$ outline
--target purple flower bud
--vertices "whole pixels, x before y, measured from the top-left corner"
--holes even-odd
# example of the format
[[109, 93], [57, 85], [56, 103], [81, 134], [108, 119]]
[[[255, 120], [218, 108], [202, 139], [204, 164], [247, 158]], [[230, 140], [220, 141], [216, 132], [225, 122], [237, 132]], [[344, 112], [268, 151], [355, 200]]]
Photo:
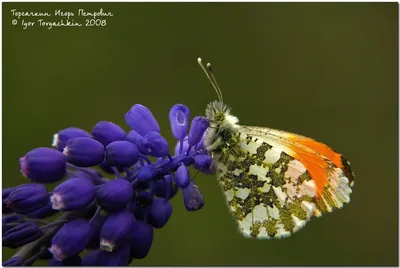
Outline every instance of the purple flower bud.
[[69, 258], [62, 260], [64, 261], [60, 261], [56, 259], [54, 259], [54, 258], [49, 261], [48, 266], [81, 266], [82, 262], [82, 260], [80, 256], [78, 255], [76, 255]]
[[130, 244], [131, 250], [131, 256], [135, 259], [141, 259], [147, 256], [147, 255], [150, 250], [152, 244], [153, 238], [153, 227], [149, 224], [146, 223], [142, 221], [135, 221], [132, 226], [131, 233], [131, 240]]
[[49, 199], [49, 202], [46, 204], [40, 207], [38, 207], [31, 211], [23, 214], [30, 218], [35, 219], [45, 218], [57, 213], [58, 211], [53, 209], [52, 206], [52, 204]]
[[84, 261], [81, 265], [85, 264], [87, 266], [127, 266], [129, 265], [130, 255], [130, 249], [129, 245], [126, 245], [112, 252], [108, 252], [100, 250], [101, 251], [96, 251], [95, 255], [97, 255], [95, 257], [91, 257], [92, 261], [91, 263], [88, 261]]
[[100, 206], [104, 209], [109, 212], [115, 212], [124, 209], [133, 197], [133, 191], [132, 187], [128, 181], [124, 179], [115, 179], [103, 184], [98, 188], [97, 195], [97, 200]]
[[207, 118], [202, 116], [197, 116], [193, 118], [190, 129], [188, 137], [188, 142], [190, 146], [192, 146], [196, 145], [200, 141], [203, 136], [204, 132], [206, 131], [209, 126], [209, 122]]
[[106, 160], [110, 166], [123, 167], [128, 167], [134, 165], [138, 161], [139, 157], [139, 151], [136, 145], [128, 141], [116, 141], [109, 144], [106, 148]]
[[82, 219], [76, 219], [64, 224], [62, 228], [56, 233], [52, 240], [51, 246], [49, 250], [53, 255], [56, 260], [62, 261], [73, 256], [77, 255], [85, 248], [89, 241], [92, 233], [91, 226], [88, 222]]
[[184, 105], [180, 104], [175, 104], [171, 109], [169, 113], [169, 118], [173, 135], [177, 140], [183, 140], [185, 137], [187, 133], [188, 125], [189, 124], [190, 112], [188, 108]]
[[112, 142], [122, 140], [124, 140], [126, 134], [124, 130], [119, 126], [114, 123], [106, 121], [100, 121], [93, 127], [92, 132], [93, 138], [101, 143], [105, 146], [106, 146]]
[[143, 136], [148, 133], [154, 131], [159, 133], [160, 131], [159, 125], [151, 112], [148, 108], [140, 104], [134, 104], [136, 105], [132, 106], [130, 110], [126, 113], [125, 118], [126, 123], [134, 130], [138, 133]]
[[8, 196], [6, 200], [7, 206], [12, 208], [15, 212], [23, 214], [30, 212], [45, 205], [49, 202], [49, 195], [45, 186], [41, 184], [33, 183], [25, 184], [17, 186]]
[[100, 234], [100, 248], [105, 251], [110, 252], [122, 247], [129, 242], [130, 236], [130, 232], [133, 223], [135, 219], [132, 213], [126, 210], [114, 213], [108, 216], [102, 227]]
[[183, 164], [181, 164], [176, 171], [175, 178], [175, 182], [177, 186], [181, 188], [185, 188], [189, 185], [190, 181], [190, 176], [188, 168]]
[[53, 191], [53, 193], [50, 199], [52, 203], [52, 208], [57, 210], [66, 211], [70, 211], [82, 209], [88, 206], [92, 201], [95, 197], [96, 191], [94, 184], [89, 180], [85, 178], [70, 178], [56, 187]]
[[167, 194], [170, 197], [167, 199], [171, 199], [177, 192], [179, 188], [178, 188], [176, 184], [173, 180], [171, 175], [165, 175], [164, 178], [165, 179], [154, 181], [153, 185], [153, 189], [154, 193], [157, 197], [167, 198]]
[[73, 138], [84, 137], [91, 138], [91, 135], [86, 131], [82, 129], [75, 127], [70, 127], [60, 131], [53, 136], [53, 142], [52, 146], [56, 148], [58, 150], [62, 152], [68, 141], [69, 140]]
[[126, 140], [134, 144], [140, 149], [142, 146], [143, 141], [143, 137], [138, 133], [134, 130], [132, 130], [128, 132], [128, 133], [125, 137]]
[[199, 170], [204, 170], [209, 169], [213, 162], [212, 158], [209, 155], [205, 154], [198, 154], [193, 157], [195, 162], [194, 167]]
[[147, 182], [151, 180], [157, 176], [158, 174], [158, 172], [156, 168], [152, 165], [144, 165], [140, 170], [137, 176], [138, 181], [143, 182]]
[[196, 185], [192, 180], [189, 185], [189, 186], [182, 190], [183, 195], [184, 203], [185, 206], [188, 211], [195, 211], [201, 209], [204, 205], [204, 199], [197, 185]]
[[89, 138], [75, 138], [69, 140], [66, 145], [63, 152], [66, 156], [68, 162], [74, 165], [81, 167], [86, 167], [95, 166], [99, 164], [104, 160], [105, 150], [103, 145], [99, 142], [93, 139]]
[[167, 200], [163, 198], [158, 198], [154, 200], [152, 205], [149, 211], [149, 223], [153, 225], [156, 228], [161, 228], [166, 224], [170, 217], [172, 213], [172, 207], [171, 203]]
[[3, 239], [3, 246], [9, 247], [12, 248], [17, 248], [33, 241], [34, 241], [40, 237], [41, 237], [42, 233], [39, 226], [38, 226], [36, 222], [30, 221], [28, 221], [11, 228], [4, 234]]
[[23, 266], [24, 260], [22, 257], [16, 256], [17, 257], [12, 257], [12, 258], [3, 263], [1, 264], [6, 267], [7, 266]]
[[24, 157], [20, 158], [20, 162], [21, 170], [22, 174], [32, 180], [41, 183], [50, 183], [59, 181], [63, 179], [65, 175], [66, 171], [66, 158], [63, 153], [55, 149], [42, 147], [29, 151]]
[[2, 217], [2, 232], [3, 236], [10, 228], [7, 224], [14, 223], [21, 223], [24, 221], [24, 217], [20, 215], [16, 214], [11, 214]]
[[168, 155], [169, 153], [169, 149], [168, 142], [157, 132], [152, 131], [146, 134], [143, 138], [143, 142], [141, 147], [141, 151], [142, 151], [146, 154], [155, 157], [164, 157]]
[[13, 212], [12, 208], [8, 207], [7, 206], [6, 199], [11, 192], [15, 189], [14, 187], [10, 187], [2, 190], [2, 213], [4, 214], [11, 213]]

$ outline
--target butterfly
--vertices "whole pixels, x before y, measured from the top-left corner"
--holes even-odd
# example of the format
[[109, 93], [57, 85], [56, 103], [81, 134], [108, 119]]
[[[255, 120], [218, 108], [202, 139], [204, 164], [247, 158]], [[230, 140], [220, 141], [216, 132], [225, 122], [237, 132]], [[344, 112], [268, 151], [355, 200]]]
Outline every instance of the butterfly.
[[287, 132], [264, 127], [238, 125], [238, 117], [231, 114], [231, 109], [224, 104], [221, 91], [213, 73], [209, 62], [205, 67], [199, 57], [198, 62], [216, 91], [218, 96], [218, 101], [211, 102], [206, 108], [206, 116], [210, 122], [210, 126], [205, 135], [204, 143], [207, 151], [211, 154], [216, 168], [217, 178], [225, 196], [227, 204], [238, 225], [238, 230], [246, 237], [252, 237], [260, 239], [280, 238], [287, 237], [299, 230], [314, 216], [318, 217], [326, 213], [342, 207], [344, 203], [349, 203], [354, 183], [354, 174], [349, 163], [343, 156], [326, 145], [307, 137]]

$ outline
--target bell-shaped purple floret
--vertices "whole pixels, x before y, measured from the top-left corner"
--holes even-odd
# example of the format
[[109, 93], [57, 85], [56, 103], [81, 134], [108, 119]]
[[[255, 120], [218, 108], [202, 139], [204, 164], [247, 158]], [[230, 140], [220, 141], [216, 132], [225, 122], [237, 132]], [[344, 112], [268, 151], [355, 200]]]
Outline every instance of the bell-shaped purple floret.
[[49, 203], [49, 195], [47, 190], [45, 186], [41, 184], [35, 183], [30, 183], [28, 184], [24, 184], [16, 187], [8, 196], [6, 202], [7, 206], [12, 208], [15, 212], [23, 214], [28, 213]]
[[2, 263], [2, 265], [6, 267], [9, 266], [23, 266], [24, 260], [22, 257], [16, 256]]
[[202, 138], [204, 133], [207, 129], [209, 126], [209, 122], [207, 118], [202, 116], [197, 116], [193, 118], [190, 129], [188, 137], [188, 142], [189, 146], [193, 146], [200, 142]]
[[181, 188], [185, 188], [189, 185], [190, 181], [190, 176], [188, 168], [183, 164], [181, 164], [176, 171], [175, 178], [175, 182], [177, 186]]
[[137, 176], [138, 181], [143, 182], [147, 182], [155, 178], [158, 174], [158, 172], [156, 168], [152, 165], [144, 165], [140, 170]]
[[126, 123], [134, 130], [138, 133], [143, 136], [150, 132], [154, 131], [159, 133], [160, 131], [159, 125], [151, 112], [148, 108], [140, 104], [134, 104], [136, 105], [132, 106], [130, 110], [126, 113], [125, 118]]
[[69, 140], [73, 138], [84, 137], [90, 138], [92, 136], [88, 132], [82, 129], [75, 127], [70, 127], [62, 130], [55, 134], [54, 134], [53, 138], [53, 142], [52, 146], [56, 148], [58, 150], [62, 152], [68, 141]]
[[92, 134], [93, 138], [101, 143], [105, 146], [106, 146], [112, 142], [117, 141], [124, 140], [126, 134], [124, 130], [119, 126], [114, 123], [106, 121], [100, 121], [94, 126], [92, 130]]
[[70, 178], [56, 187], [53, 191], [53, 193], [49, 200], [51, 200], [53, 209], [64, 211], [70, 211], [82, 209], [88, 206], [94, 199], [96, 195], [96, 190], [94, 184], [89, 180], [85, 178]]
[[187, 106], [180, 104], [175, 104], [171, 109], [169, 113], [169, 119], [173, 136], [178, 140], [183, 140], [185, 137], [187, 133], [189, 122], [190, 116], [190, 112]]
[[20, 223], [24, 222], [24, 218], [22, 215], [16, 214], [10, 214], [12, 215], [7, 215], [2, 217], [2, 235], [4, 236], [5, 233], [12, 227], [8, 226], [8, 224], [13, 223]]
[[199, 154], [194, 156], [194, 162], [195, 160], [194, 167], [198, 170], [207, 174], [210, 170], [212, 170], [213, 161], [211, 157], [207, 154]]
[[69, 140], [66, 145], [63, 152], [67, 158], [67, 161], [72, 164], [81, 167], [88, 167], [95, 166], [99, 164], [104, 160], [105, 150], [104, 146], [99, 142], [93, 139], [89, 138], [75, 138]]
[[130, 238], [130, 233], [132, 225], [135, 220], [135, 218], [131, 212], [125, 210], [119, 212], [113, 213], [108, 216], [101, 229], [100, 234], [100, 248], [105, 251], [110, 252], [122, 247], [128, 243]]
[[169, 200], [167, 200], [163, 198], [158, 198], [153, 201], [153, 203], [151, 207], [150, 206], [149, 215], [149, 223], [153, 225], [156, 228], [162, 228], [168, 221], [172, 213], [172, 206]]
[[49, 202], [46, 204], [31, 211], [24, 213], [28, 218], [36, 219], [40, 219], [48, 217], [53, 215], [57, 213], [58, 211], [53, 209], [52, 206], [52, 204], [49, 199]]
[[91, 238], [92, 233], [91, 229], [91, 225], [86, 221], [82, 219], [76, 219], [64, 224], [62, 228], [56, 233], [52, 240], [51, 246], [49, 250], [53, 255], [54, 259], [61, 261], [63, 260], [79, 254], [86, 246]]
[[149, 224], [146, 223], [142, 221], [135, 221], [132, 226], [131, 232], [131, 240], [130, 244], [131, 250], [131, 256], [135, 259], [141, 259], [147, 256], [147, 255], [150, 250], [153, 241], [154, 231], [153, 227]]
[[126, 136], [125, 135], [125, 140], [126, 140], [136, 145], [137, 146], [140, 152], [145, 153], [141, 151], [140, 150], [141, 146], [142, 147], [143, 140], [143, 136], [138, 133], [134, 130], [130, 130]]
[[24, 157], [20, 158], [21, 171], [23, 175], [27, 177], [33, 181], [41, 183], [51, 183], [59, 181], [63, 179], [65, 175], [66, 171], [66, 158], [64, 154], [59, 151], [55, 149], [49, 148], [42, 147], [29, 151]]
[[98, 263], [98, 256], [101, 251], [102, 250], [94, 250], [89, 252], [83, 257], [81, 266], [86, 266], [84, 267], [91, 266], [101, 266]]
[[128, 181], [124, 179], [115, 179], [103, 184], [98, 188], [97, 193], [97, 200], [99, 205], [104, 209], [109, 212], [114, 212], [122, 210], [126, 207], [133, 197], [133, 191], [132, 187]]
[[106, 148], [106, 159], [107, 163], [111, 166], [120, 167], [129, 167], [133, 165], [138, 161], [139, 157], [139, 151], [136, 145], [128, 141], [116, 141], [109, 144]]
[[11, 228], [4, 234], [2, 242], [3, 242], [3, 246], [13, 248], [17, 248], [33, 241], [34, 241], [40, 237], [41, 237], [42, 233], [42, 232], [36, 222], [30, 221], [28, 221]]
[[148, 155], [155, 157], [164, 157], [168, 155], [169, 153], [169, 147], [168, 143], [163, 136], [162, 136], [157, 132], [152, 131], [143, 136], [143, 142], [141, 147], [141, 151]]
[[189, 186], [182, 190], [185, 208], [189, 211], [195, 211], [201, 209], [204, 205], [204, 199], [197, 185], [192, 181], [191, 181], [189, 185]]
[[16, 188], [14, 187], [9, 187], [11, 188], [6, 188], [2, 190], [2, 212], [3, 214], [12, 213], [13, 211], [11, 207], [7, 207], [6, 199], [11, 192]]
[[54, 259], [54, 258], [49, 261], [48, 266], [81, 266], [82, 262], [82, 260], [80, 256], [78, 255], [68, 258], [63, 260], [64, 261], [60, 261], [56, 259]]

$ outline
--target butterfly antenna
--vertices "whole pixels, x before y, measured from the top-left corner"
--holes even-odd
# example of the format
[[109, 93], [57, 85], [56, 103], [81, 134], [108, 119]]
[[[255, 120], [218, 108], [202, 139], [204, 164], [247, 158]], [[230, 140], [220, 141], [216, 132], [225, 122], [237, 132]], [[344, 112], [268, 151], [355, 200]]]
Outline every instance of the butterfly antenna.
[[214, 75], [213, 75], [210, 63], [207, 64], [207, 68], [203, 66], [202, 59], [199, 57], [197, 61], [198, 61], [198, 63], [206, 75], [208, 79], [212, 85], [216, 92], [218, 97], [219, 101], [223, 102], [222, 94], [217, 82], [216, 81]]

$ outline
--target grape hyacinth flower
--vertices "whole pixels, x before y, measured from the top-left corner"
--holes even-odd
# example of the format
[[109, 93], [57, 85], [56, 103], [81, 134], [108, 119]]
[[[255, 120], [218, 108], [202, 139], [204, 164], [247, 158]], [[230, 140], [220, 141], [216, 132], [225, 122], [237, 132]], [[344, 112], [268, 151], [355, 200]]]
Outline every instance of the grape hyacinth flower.
[[[2, 190], [3, 210], [3, 229], [3, 246], [20, 249], [10, 260], [3, 262], [3, 266], [32, 265], [36, 260], [46, 258], [49, 266], [127, 266], [132, 260], [145, 258], [151, 250], [155, 230], [164, 227], [174, 215], [171, 200], [181, 189], [185, 208], [189, 211], [196, 211], [204, 207], [204, 198], [190, 174], [190, 167], [205, 174], [210, 174], [216, 171], [211, 156], [207, 154], [203, 141], [209, 127], [209, 122], [205, 117], [197, 116], [190, 120], [190, 111], [185, 105], [177, 104], [172, 107], [168, 115], [173, 136], [177, 141], [172, 155], [170, 151], [170, 146], [162, 134], [158, 123], [149, 109], [137, 103], [125, 115], [125, 121], [130, 128], [126, 133], [119, 125], [106, 121], [99, 121], [92, 129], [91, 133], [77, 127], [68, 127], [54, 134], [53, 148], [40, 147], [32, 150], [20, 159], [21, 173], [29, 179], [28, 183]], [[59, 212], [59, 218], [49, 223], [42, 219]], [[58, 183], [53, 190], [48, 190], [46, 184]]]

